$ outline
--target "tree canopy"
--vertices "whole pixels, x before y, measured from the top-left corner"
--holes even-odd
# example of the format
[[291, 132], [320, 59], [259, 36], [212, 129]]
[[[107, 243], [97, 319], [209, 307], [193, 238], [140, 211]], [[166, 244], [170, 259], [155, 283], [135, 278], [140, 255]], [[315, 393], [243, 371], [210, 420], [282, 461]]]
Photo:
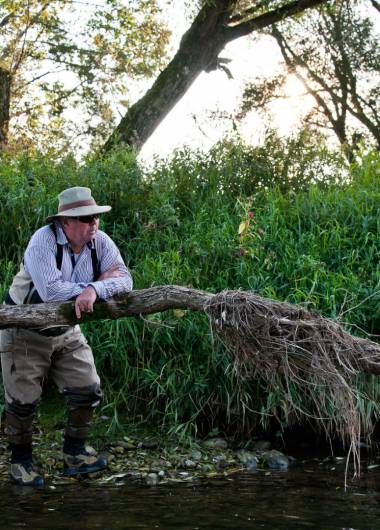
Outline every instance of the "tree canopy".
[[293, 73], [301, 81], [307, 93], [314, 97], [315, 105], [305, 118], [305, 122], [309, 127], [328, 128], [332, 130], [350, 159], [353, 148], [363, 133], [370, 136], [378, 148], [380, 147], [380, 42], [372, 19], [362, 11], [368, 2], [353, 2], [346, 0], [338, 0], [312, 12], [302, 20], [279, 23], [268, 29], [268, 33], [276, 40], [284, 60], [286, 71], [268, 79], [257, 79], [245, 88], [240, 116], [244, 116], [253, 108], [267, 110], [268, 104], [275, 99], [284, 96], [283, 87], [288, 73]]
[[[0, 141], [3, 145], [10, 141], [26, 144], [34, 143], [40, 147], [51, 144], [63, 147], [79, 141], [84, 134], [102, 138], [112, 130], [115, 122], [115, 104], [119, 103], [120, 109], [128, 107], [128, 79], [152, 76], [163, 64], [169, 34], [159, 18], [160, 11], [157, 0], [137, 0], [126, 4], [120, 0], [103, 0], [98, 3], [75, 0], [2, 0], [0, 7], [0, 90], [2, 95], [0, 114]], [[72, 122], [70, 115], [74, 110], [83, 114], [80, 127]]]
[[259, 1], [237, 0], [209, 0], [203, 2], [190, 27], [182, 37], [179, 48], [171, 61], [160, 74], [149, 91], [127, 111], [104, 146], [103, 151], [108, 151], [119, 144], [130, 146], [139, 151], [143, 145], [166, 115], [182, 97], [194, 81], [202, 71], [208, 72], [223, 67], [223, 59], [219, 55], [227, 44], [236, 39], [260, 30], [289, 17], [299, 14], [309, 8], [324, 4], [327, 0], [296, 0], [283, 2], [278, 0]]

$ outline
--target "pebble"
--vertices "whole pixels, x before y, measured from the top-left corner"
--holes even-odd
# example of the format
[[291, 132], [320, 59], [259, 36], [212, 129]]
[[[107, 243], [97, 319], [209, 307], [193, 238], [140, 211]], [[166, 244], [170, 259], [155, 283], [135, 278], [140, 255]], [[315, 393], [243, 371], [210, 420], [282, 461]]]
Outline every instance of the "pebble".
[[237, 457], [240, 462], [246, 467], [252, 469], [252, 468], [256, 469], [257, 467], [257, 458], [255, 454], [249, 451], [243, 450], [241, 450], [237, 452]]
[[219, 438], [213, 438], [203, 442], [204, 447], [206, 447], [212, 449], [227, 449], [228, 445], [227, 441], [225, 439]]
[[159, 480], [158, 475], [155, 473], [149, 473], [146, 478], [146, 484], [150, 486], [154, 486], [158, 484]]
[[197, 467], [197, 463], [189, 459], [185, 458], [184, 458], [180, 461], [179, 466], [180, 467], [186, 469], [192, 469], [196, 467]]

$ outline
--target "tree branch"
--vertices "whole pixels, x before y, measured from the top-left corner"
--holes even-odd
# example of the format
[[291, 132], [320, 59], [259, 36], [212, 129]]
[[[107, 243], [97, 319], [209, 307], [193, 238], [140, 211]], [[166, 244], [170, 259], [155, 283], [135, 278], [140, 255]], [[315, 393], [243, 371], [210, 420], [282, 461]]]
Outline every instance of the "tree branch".
[[246, 35], [283, 20], [310, 8], [317, 7], [325, 2], [325, 0], [296, 0], [294, 1], [244, 22], [236, 26], [226, 28], [227, 39], [226, 37], [227, 42]]
[[211, 71], [217, 64], [218, 56], [228, 42], [304, 10], [324, 3], [328, 0], [296, 0], [256, 18], [233, 27], [228, 25], [232, 13], [237, 4], [237, 0], [215, 0], [205, 4], [196, 17], [188, 31], [182, 37], [179, 48], [173, 59], [160, 74], [150, 89], [138, 102], [131, 106], [102, 148], [101, 153], [109, 152], [115, 145], [122, 144], [131, 147], [138, 152], [162, 120], [186, 92], [193, 82], [202, 71]]
[[[46, 0], [42, 5], [39, 11], [32, 17], [28, 21], [24, 28], [18, 32], [11, 43], [6, 46], [2, 51], [2, 53], [0, 57], [0, 61], [7, 59], [11, 52], [12, 45], [14, 45], [13, 55], [15, 55], [16, 47], [17, 43], [22, 39], [32, 26], [38, 19], [44, 10], [48, 7], [52, 0]], [[13, 66], [11, 70], [14, 70]], [[10, 15], [14, 16], [13, 13]], [[13, 64], [13, 58], [12, 61]]]
[[3, 28], [10, 20], [10, 19], [14, 17], [14, 13], [8, 13], [0, 22], [0, 28]]
[[75, 317], [74, 302], [66, 302], [62, 303], [56, 302], [43, 304], [21, 305], [0, 305], [0, 329], [13, 327], [26, 328], [42, 328], [53, 326], [71, 325], [103, 319], [115, 319], [128, 316], [136, 316], [164, 311], [170, 309], [189, 309], [203, 312], [205, 304], [215, 295], [206, 292], [174, 285], [168, 285], [133, 291], [117, 298], [96, 303], [92, 314], [85, 314], [80, 321]]
[[379, 12], [380, 12], [380, 3], [375, 0], [371, 0], [371, 2], [374, 8]]
[[[276, 40], [286, 64], [290, 68], [294, 66], [294, 63], [304, 68], [313, 80], [317, 82], [323, 89], [323, 91], [328, 92], [327, 84], [323, 82], [323, 80], [314, 74], [314, 72], [310, 69], [308, 64], [303, 61], [296, 55], [288, 44], [283, 36], [275, 25], [272, 29], [271, 34]], [[294, 69], [294, 74], [297, 78], [304, 86], [309, 93], [313, 96], [319, 106], [323, 108], [324, 113], [333, 126], [336, 120], [328, 106], [319, 93], [319, 91], [314, 90], [303, 75], [296, 69]], [[291, 55], [292, 59], [288, 56]]]
[[265, 0], [262, 2], [260, 2], [254, 6], [249, 8], [238, 14], [232, 15], [229, 19], [229, 24], [233, 24], [245, 21], [249, 18], [256, 14], [258, 10], [262, 7], [265, 7]]
[[[265, 360], [276, 358], [280, 363], [284, 359], [295, 364], [313, 363], [314, 369], [313, 359], [321, 354], [320, 348], [329, 350], [331, 355], [322, 355], [321, 359], [337, 360], [337, 370], [343, 370], [339, 355], [343, 350], [348, 365], [358, 370], [376, 374], [380, 374], [380, 346], [370, 340], [352, 336], [343, 329], [339, 323], [322, 317], [299, 306], [262, 297], [251, 291], [226, 291], [216, 294], [175, 285], [164, 285], [130, 292], [105, 302], [95, 303], [93, 313], [84, 315], [79, 321], [75, 316], [74, 302], [22, 305], [17, 306], [5, 305], [0, 306], [0, 329], [17, 327], [21, 328], [38, 329], [54, 326], [72, 325], [84, 322], [150, 314], [173, 309], [187, 309], [204, 312], [210, 319], [215, 330], [229, 346], [229, 352], [241, 361], [241, 355], [245, 355], [244, 364], [260, 367], [261, 363], [265, 364]], [[305, 341], [306, 335], [311, 340]], [[322, 336], [322, 343], [317, 344]], [[284, 358], [284, 350], [287, 354]]]

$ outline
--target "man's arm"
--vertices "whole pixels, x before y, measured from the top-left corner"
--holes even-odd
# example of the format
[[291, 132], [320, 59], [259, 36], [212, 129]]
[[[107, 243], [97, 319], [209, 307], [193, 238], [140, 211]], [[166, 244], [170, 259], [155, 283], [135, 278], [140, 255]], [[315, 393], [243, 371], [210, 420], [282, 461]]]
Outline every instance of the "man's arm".
[[80, 319], [82, 313], [89, 313], [93, 312], [93, 305], [97, 299], [97, 295], [95, 289], [91, 286], [87, 286], [82, 292], [75, 300], [75, 312], [78, 319]]
[[78, 319], [82, 312], [92, 311], [96, 298], [108, 299], [116, 294], [132, 290], [133, 284], [131, 275], [124, 262], [116, 245], [106, 234], [102, 233], [98, 257], [101, 267], [101, 275], [96, 282], [73, 282], [64, 280], [61, 271], [57, 268], [56, 259], [56, 241], [54, 235], [42, 229], [33, 235], [24, 257], [24, 265], [27, 272], [30, 276], [41, 298], [44, 302], [76, 299], [75, 308]]
[[55, 252], [55, 248], [52, 248], [45, 240], [45, 245], [29, 245], [25, 253], [24, 260], [25, 269], [31, 278], [41, 298], [44, 302], [69, 300], [77, 296], [88, 286], [88, 282], [79, 282], [77, 283], [64, 280], [61, 271], [57, 268]]
[[[81, 318], [81, 313], [86, 313], [93, 312], [93, 305], [97, 298], [97, 294], [95, 290], [92, 286], [88, 286], [76, 299], [75, 304], [75, 310], [77, 318]], [[99, 276], [99, 282], [109, 278], [121, 278], [127, 276], [124, 270], [119, 270], [119, 266], [115, 265], [114, 267], [106, 271]]]
[[94, 288], [99, 298], [105, 300], [119, 294], [131, 291], [133, 288], [133, 282], [132, 277], [122, 258], [119, 250], [115, 244], [109, 236], [102, 232], [101, 235], [101, 244], [99, 250], [98, 257], [101, 267], [101, 275], [98, 280], [89, 284]]

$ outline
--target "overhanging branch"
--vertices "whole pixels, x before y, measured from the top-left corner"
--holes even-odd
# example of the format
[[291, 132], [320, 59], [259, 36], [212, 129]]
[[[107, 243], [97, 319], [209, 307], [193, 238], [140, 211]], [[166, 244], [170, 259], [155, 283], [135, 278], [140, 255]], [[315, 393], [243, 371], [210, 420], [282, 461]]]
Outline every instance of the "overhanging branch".
[[371, 0], [371, 2], [374, 8], [379, 12], [380, 12], [380, 4], [379, 2], [375, 0]]
[[327, 1], [325, 0], [296, 0], [294, 1], [244, 22], [240, 24], [226, 29], [227, 42], [246, 35], [274, 24], [294, 15], [302, 12], [307, 9], [317, 7]]

